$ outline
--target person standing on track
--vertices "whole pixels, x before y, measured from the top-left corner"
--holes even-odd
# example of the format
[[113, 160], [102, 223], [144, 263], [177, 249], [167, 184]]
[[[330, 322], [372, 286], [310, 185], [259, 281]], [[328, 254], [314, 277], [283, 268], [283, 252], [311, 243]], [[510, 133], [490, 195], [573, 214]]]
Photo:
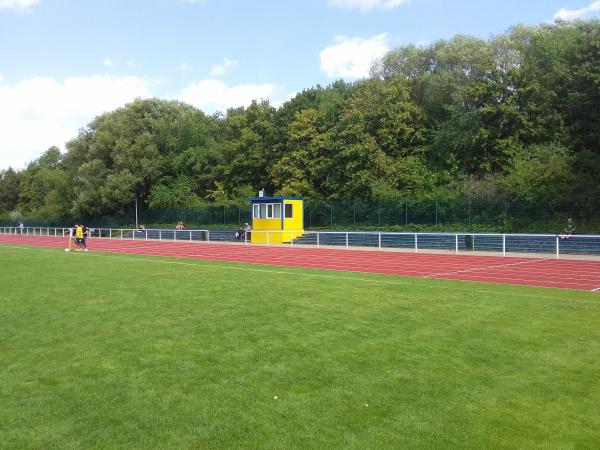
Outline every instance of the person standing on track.
[[82, 225], [76, 225], [75, 232], [76, 247], [76, 251], [81, 251], [83, 247], [83, 229]]
[[87, 244], [87, 238], [89, 234], [89, 232], [88, 228], [84, 225], [82, 224], [81, 226], [83, 231], [82, 242], [82, 244], [83, 250], [87, 252], [88, 251]]

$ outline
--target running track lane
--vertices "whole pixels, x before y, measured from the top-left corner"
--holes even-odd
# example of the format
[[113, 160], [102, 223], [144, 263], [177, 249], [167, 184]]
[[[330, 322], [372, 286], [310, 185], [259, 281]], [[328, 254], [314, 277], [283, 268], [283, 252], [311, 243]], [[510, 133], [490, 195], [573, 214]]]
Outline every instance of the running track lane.
[[[594, 291], [598, 291], [600, 287], [600, 261], [523, 258], [517, 257], [482, 256], [355, 250], [272, 246], [274, 247], [200, 242], [148, 241], [135, 240], [101, 239], [88, 239], [88, 246], [95, 251], [162, 256], [298, 267], [385, 274], [506, 284], [535, 286]], [[65, 248], [66, 238], [39, 236], [0, 235], [0, 243], [19, 244], [58, 248]]]

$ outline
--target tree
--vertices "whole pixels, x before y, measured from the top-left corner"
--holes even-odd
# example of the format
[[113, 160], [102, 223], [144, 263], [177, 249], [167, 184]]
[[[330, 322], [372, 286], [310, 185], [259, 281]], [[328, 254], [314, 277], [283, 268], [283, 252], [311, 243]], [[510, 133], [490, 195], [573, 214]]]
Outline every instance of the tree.
[[313, 107], [296, 112], [294, 119], [288, 126], [287, 139], [287, 152], [270, 168], [270, 176], [278, 194], [283, 195], [306, 196], [319, 196], [322, 192], [324, 158], [329, 154], [326, 143], [328, 139], [324, 136], [325, 128], [323, 114]]
[[[192, 107], [179, 102], [150, 99], [139, 100], [97, 118], [73, 140], [67, 144], [68, 152], [66, 163], [76, 179], [76, 196], [74, 202], [74, 211], [98, 214], [127, 210], [136, 197], [145, 203], [154, 186], [182, 176], [192, 176], [186, 172], [186, 157], [178, 161], [178, 155], [192, 148], [200, 148], [213, 143], [211, 124], [204, 114]], [[198, 191], [193, 178], [192, 192]]]
[[0, 171], [0, 212], [7, 212], [12, 210], [17, 207], [20, 189], [20, 176], [15, 170], [10, 167], [8, 169]]
[[546, 197], [553, 198], [570, 191], [575, 180], [569, 169], [570, 151], [562, 145], [553, 142], [553, 144], [535, 145], [529, 147], [521, 148], [513, 157], [510, 168], [505, 178], [506, 189], [522, 198], [533, 200]]

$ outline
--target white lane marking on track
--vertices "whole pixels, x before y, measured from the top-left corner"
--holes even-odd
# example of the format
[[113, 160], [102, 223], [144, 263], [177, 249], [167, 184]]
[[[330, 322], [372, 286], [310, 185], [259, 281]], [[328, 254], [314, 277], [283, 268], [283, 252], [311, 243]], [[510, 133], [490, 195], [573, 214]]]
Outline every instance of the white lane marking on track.
[[[232, 270], [263, 273], [288, 275], [315, 278], [335, 279], [368, 283], [404, 286], [415, 286], [414, 283], [384, 280], [380, 280], [351, 277], [310, 273], [294, 272], [280, 270], [258, 269], [244, 267], [226, 266], [222, 266], [214, 264], [198, 264], [181, 261], [170, 261], [124, 256], [118, 256], [111, 252], [99, 251], [84, 254], [88, 256], [99, 256], [109, 258], [122, 260], [149, 263], [147, 262], [166, 264], [186, 266], [198, 268], [205, 270], [215, 269]], [[474, 289], [460, 288], [449, 286], [425, 285], [419, 285], [418, 287], [433, 289], [437, 289], [482, 294], [488, 294], [512, 297], [552, 300], [563, 305], [567, 305], [571, 302], [590, 304], [596, 306], [600, 306], [600, 302], [589, 301], [576, 299], [568, 300], [550, 296], [534, 295], [509, 292], [502, 292]], [[10, 248], [19, 249], [37, 250], [48, 252], [55, 252], [59, 250], [58, 248], [23, 247], [13, 247], [5, 246]], [[507, 287], [524, 287], [522, 286], [488, 282], [473, 282], [466, 280], [457, 280], [466, 283], [474, 283], [489, 284]], [[150, 254], [145, 256], [157, 257], [182, 258], [182, 257], [163, 255]], [[259, 263], [246, 263], [235, 261], [231, 261], [232, 264], [257, 264], [262, 265]], [[297, 269], [322, 270], [317, 268], [293, 267]], [[586, 292], [579, 289], [562, 288], [568, 290], [580, 292]], [[373, 274], [381, 276], [397, 276], [395, 275]], [[550, 288], [541, 285], [541, 288], [549, 289]], [[215, 260], [203, 260], [212, 262]]]
[[431, 274], [426, 276], [426, 278], [438, 276], [448, 276], [471, 272], [484, 271], [492, 269], [497, 269], [514, 266], [526, 264], [530, 264], [536, 262], [548, 261], [544, 259], [531, 259], [533, 260], [521, 261], [514, 263], [508, 263], [499, 265], [475, 267], [466, 269], [449, 272], [442, 272]]

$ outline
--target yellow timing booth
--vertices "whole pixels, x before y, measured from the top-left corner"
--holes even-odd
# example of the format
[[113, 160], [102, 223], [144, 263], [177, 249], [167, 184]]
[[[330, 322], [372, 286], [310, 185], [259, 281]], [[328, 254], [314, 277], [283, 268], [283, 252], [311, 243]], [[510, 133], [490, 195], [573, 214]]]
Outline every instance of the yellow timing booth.
[[297, 237], [303, 235], [304, 231], [303, 226], [304, 222], [303, 215], [303, 199], [294, 197], [257, 197], [249, 199], [252, 205], [252, 220], [251, 243], [264, 244], [278, 244], [290, 242]]

